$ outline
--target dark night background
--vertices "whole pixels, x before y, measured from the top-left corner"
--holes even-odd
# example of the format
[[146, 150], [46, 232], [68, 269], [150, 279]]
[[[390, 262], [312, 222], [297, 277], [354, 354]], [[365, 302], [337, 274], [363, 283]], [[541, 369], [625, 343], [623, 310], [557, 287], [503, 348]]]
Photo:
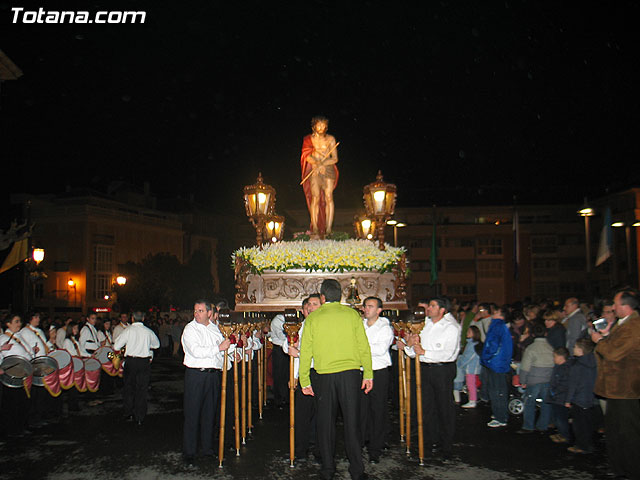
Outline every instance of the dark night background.
[[637, 53], [635, 40], [639, 8], [637, 2], [545, 2], [514, 0], [495, 2], [424, 2], [423, 6], [370, 2], [301, 2], [285, 8], [273, 3], [137, 1], [47, 1], [46, 10], [146, 10], [145, 25], [71, 25], [11, 24], [11, 6], [35, 10], [42, 4], [0, 1], [0, 48], [25, 74], [20, 80], [3, 83], [0, 101], [0, 138], [5, 192], [61, 192], [66, 184], [103, 189], [110, 180], [121, 179], [140, 185], [146, 180], [160, 197], [194, 194], [200, 203], [214, 210], [230, 208], [242, 216], [242, 186], [254, 182], [258, 171], [277, 189], [279, 209], [304, 206], [299, 180], [299, 156], [302, 137], [310, 131], [309, 118], [319, 112], [330, 117], [330, 130], [340, 142], [340, 181], [335, 194], [337, 208], [360, 205], [362, 188], [381, 168], [386, 179], [399, 185], [399, 206], [510, 203], [514, 194], [524, 203], [576, 202], [640, 183], [640, 173], [631, 167], [638, 153]]

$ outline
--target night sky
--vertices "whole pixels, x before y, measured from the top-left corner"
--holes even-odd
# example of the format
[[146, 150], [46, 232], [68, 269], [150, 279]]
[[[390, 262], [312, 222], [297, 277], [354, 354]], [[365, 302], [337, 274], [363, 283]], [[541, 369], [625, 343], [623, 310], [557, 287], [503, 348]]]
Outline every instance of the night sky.
[[254, 182], [259, 170], [278, 193], [277, 210], [304, 206], [299, 171], [300, 146], [313, 114], [329, 116], [331, 132], [339, 142], [340, 180], [335, 195], [337, 208], [361, 205], [362, 186], [374, 180], [378, 169], [399, 188], [399, 206], [510, 203], [514, 194], [523, 203], [581, 202], [583, 198], [640, 185], [640, 170], [633, 167], [638, 156], [637, 29], [640, 8], [636, 2], [547, 2], [533, 1], [467, 2], [429, 1], [410, 9], [401, 2], [326, 2], [295, 2], [296, 7], [282, 8], [279, 2], [159, 1], [46, 1], [46, 10], [146, 10], [145, 25], [13, 25], [11, 7], [37, 8], [43, 4], [0, 1], [0, 48], [25, 74], [20, 80], [2, 83], [0, 102], [0, 138], [5, 192], [61, 192], [67, 184], [104, 190], [112, 179], [140, 184], [147, 179], [153, 191], [163, 197], [193, 194], [203, 206], [219, 211], [230, 207], [242, 214], [242, 186]]

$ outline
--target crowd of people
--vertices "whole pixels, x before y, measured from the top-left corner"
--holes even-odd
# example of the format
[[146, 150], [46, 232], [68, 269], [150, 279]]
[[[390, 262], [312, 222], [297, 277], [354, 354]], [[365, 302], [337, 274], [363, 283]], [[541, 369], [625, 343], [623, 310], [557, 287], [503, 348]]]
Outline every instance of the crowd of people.
[[[341, 288], [327, 280], [319, 293], [307, 297], [301, 306], [305, 320], [295, 340], [284, 334], [284, 316], [276, 315], [267, 329], [242, 338], [247, 361], [255, 362], [254, 351], [262, 348], [266, 336], [273, 343], [273, 403], [283, 409], [288, 402], [288, 357], [295, 358], [296, 459], [305, 459], [311, 452], [320, 464], [323, 478], [331, 478], [336, 470], [334, 460], [336, 411], [342, 410], [346, 448], [352, 479], [366, 478], [362, 454], [366, 449], [370, 463], [378, 463], [390, 433], [390, 406], [398, 405], [398, 349], [411, 358], [419, 357], [425, 442], [432, 454], [448, 458], [453, 452], [456, 427], [456, 408], [475, 409], [485, 402], [489, 408], [487, 428], [504, 429], [510, 422], [509, 401], [519, 397], [523, 410], [518, 435], [547, 434], [550, 442], [565, 444], [571, 454], [593, 453], [595, 435], [604, 433], [611, 470], [621, 478], [640, 478], [633, 454], [640, 443], [640, 314], [640, 297], [630, 289], [617, 292], [611, 299], [592, 306], [570, 297], [563, 302], [520, 303], [499, 306], [493, 303], [469, 302], [459, 304], [441, 296], [416, 302], [425, 312], [424, 328], [418, 333], [394, 331], [391, 319], [383, 317], [384, 304], [378, 297], [366, 297], [360, 311], [340, 304]], [[216, 306], [205, 300], [196, 301], [192, 320], [188, 323], [182, 318], [122, 314], [117, 320], [90, 314], [80, 321], [42, 318], [38, 312], [28, 315], [24, 324], [20, 316], [7, 313], [2, 319], [4, 332], [0, 337], [0, 359], [11, 355], [30, 360], [62, 348], [74, 357], [89, 358], [103, 346], [126, 351], [123, 395], [125, 416], [141, 425], [145, 417], [150, 364], [154, 355], [177, 356], [185, 366], [184, 459], [192, 465], [197, 454], [212, 455], [220, 419], [218, 414], [223, 358], [239, 362], [237, 347], [222, 331]], [[2, 386], [2, 433], [17, 437], [58, 417], [65, 397], [70, 411], [78, 408], [79, 393], [74, 389], [66, 390], [60, 398], [50, 398], [37, 388], [25, 409], [24, 391]], [[417, 424], [414, 392], [411, 424]], [[106, 389], [119, 379], [106, 377]], [[89, 393], [85, 401], [99, 401]]]

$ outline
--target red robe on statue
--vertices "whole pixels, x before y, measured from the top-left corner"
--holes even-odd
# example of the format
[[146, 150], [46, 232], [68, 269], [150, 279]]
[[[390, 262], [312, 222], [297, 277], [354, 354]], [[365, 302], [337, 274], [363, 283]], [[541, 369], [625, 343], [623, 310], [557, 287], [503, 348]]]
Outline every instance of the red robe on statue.
[[[303, 138], [301, 158], [301, 181], [312, 171], [312, 164], [308, 163], [307, 158], [314, 152], [314, 147], [311, 138], [311, 133]], [[318, 232], [322, 234], [326, 233], [326, 224], [325, 201], [324, 193], [321, 189], [320, 193], [318, 219]], [[311, 176], [303, 184], [303, 189], [308, 209], [311, 213], [311, 202], [312, 198], [311, 191]], [[334, 188], [337, 186], [339, 173], [336, 165], [334, 163], [333, 167], [335, 171], [335, 181]], [[309, 230], [313, 229], [311, 224]]]

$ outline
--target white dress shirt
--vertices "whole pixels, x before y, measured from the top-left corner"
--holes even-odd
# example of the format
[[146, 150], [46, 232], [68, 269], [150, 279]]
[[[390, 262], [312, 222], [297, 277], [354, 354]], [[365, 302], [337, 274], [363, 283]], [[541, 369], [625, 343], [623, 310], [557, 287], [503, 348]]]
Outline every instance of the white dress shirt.
[[224, 358], [224, 352], [219, 350], [219, 345], [224, 341], [224, 337], [217, 326], [211, 322], [206, 326], [199, 323], [194, 319], [186, 325], [183, 331], [181, 341], [185, 355], [184, 356], [183, 364], [190, 368], [211, 368], [222, 369]]
[[13, 355], [18, 356], [28, 361], [32, 360], [33, 356], [27, 349], [29, 348], [27, 343], [21, 338], [19, 332], [14, 334], [8, 329], [4, 334], [0, 335], [0, 346], [10, 343], [13, 346], [8, 350], [4, 351], [0, 350], [0, 360]]
[[366, 317], [363, 321], [365, 330], [370, 346], [372, 358], [372, 368], [374, 371], [386, 368], [392, 365], [389, 349], [394, 341], [393, 329], [388, 319], [384, 317], [379, 317], [373, 325], [369, 326]]
[[[299, 356], [294, 358], [294, 378], [297, 379], [299, 374], [299, 361], [300, 363]], [[289, 356], [289, 344], [286, 336], [284, 342], [282, 346], [283, 351]], [[298, 332], [298, 339], [301, 339], [304, 327], [305, 321], [304, 319]], [[314, 368], [314, 360], [312, 357], [310, 368]]]
[[20, 337], [23, 342], [25, 342], [25, 345], [32, 353], [37, 345], [39, 351], [33, 355], [36, 357], [47, 356], [47, 347], [45, 346], [46, 338], [42, 330], [29, 324], [28, 324], [20, 330]]
[[270, 337], [273, 344], [278, 346], [282, 346], [287, 339], [286, 335], [284, 331], [284, 316], [281, 314], [275, 316], [271, 322], [270, 327]]
[[[430, 318], [426, 318], [425, 325], [419, 334], [421, 347], [425, 350], [424, 355], [420, 355], [420, 361], [426, 363], [442, 363], [455, 362], [457, 358], [460, 346], [461, 327], [451, 313], [447, 313], [441, 320], [434, 324]], [[413, 347], [406, 347], [404, 352], [412, 358], [416, 355]]]
[[93, 324], [87, 323], [82, 327], [80, 332], [79, 341], [81, 348], [82, 354], [87, 357], [90, 356], [89, 350], [94, 351], [100, 347], [100, 344], [97, 330]]
[[134, 322], [131, 326], [123, 331], [118, 337], [114, 344], [114, 350], [120, 350], [126, 346], [125, 357], [151, 358], [152, 354], [151, 350], [159, 348], [160, 343], [155, 333], [141, 322]]

